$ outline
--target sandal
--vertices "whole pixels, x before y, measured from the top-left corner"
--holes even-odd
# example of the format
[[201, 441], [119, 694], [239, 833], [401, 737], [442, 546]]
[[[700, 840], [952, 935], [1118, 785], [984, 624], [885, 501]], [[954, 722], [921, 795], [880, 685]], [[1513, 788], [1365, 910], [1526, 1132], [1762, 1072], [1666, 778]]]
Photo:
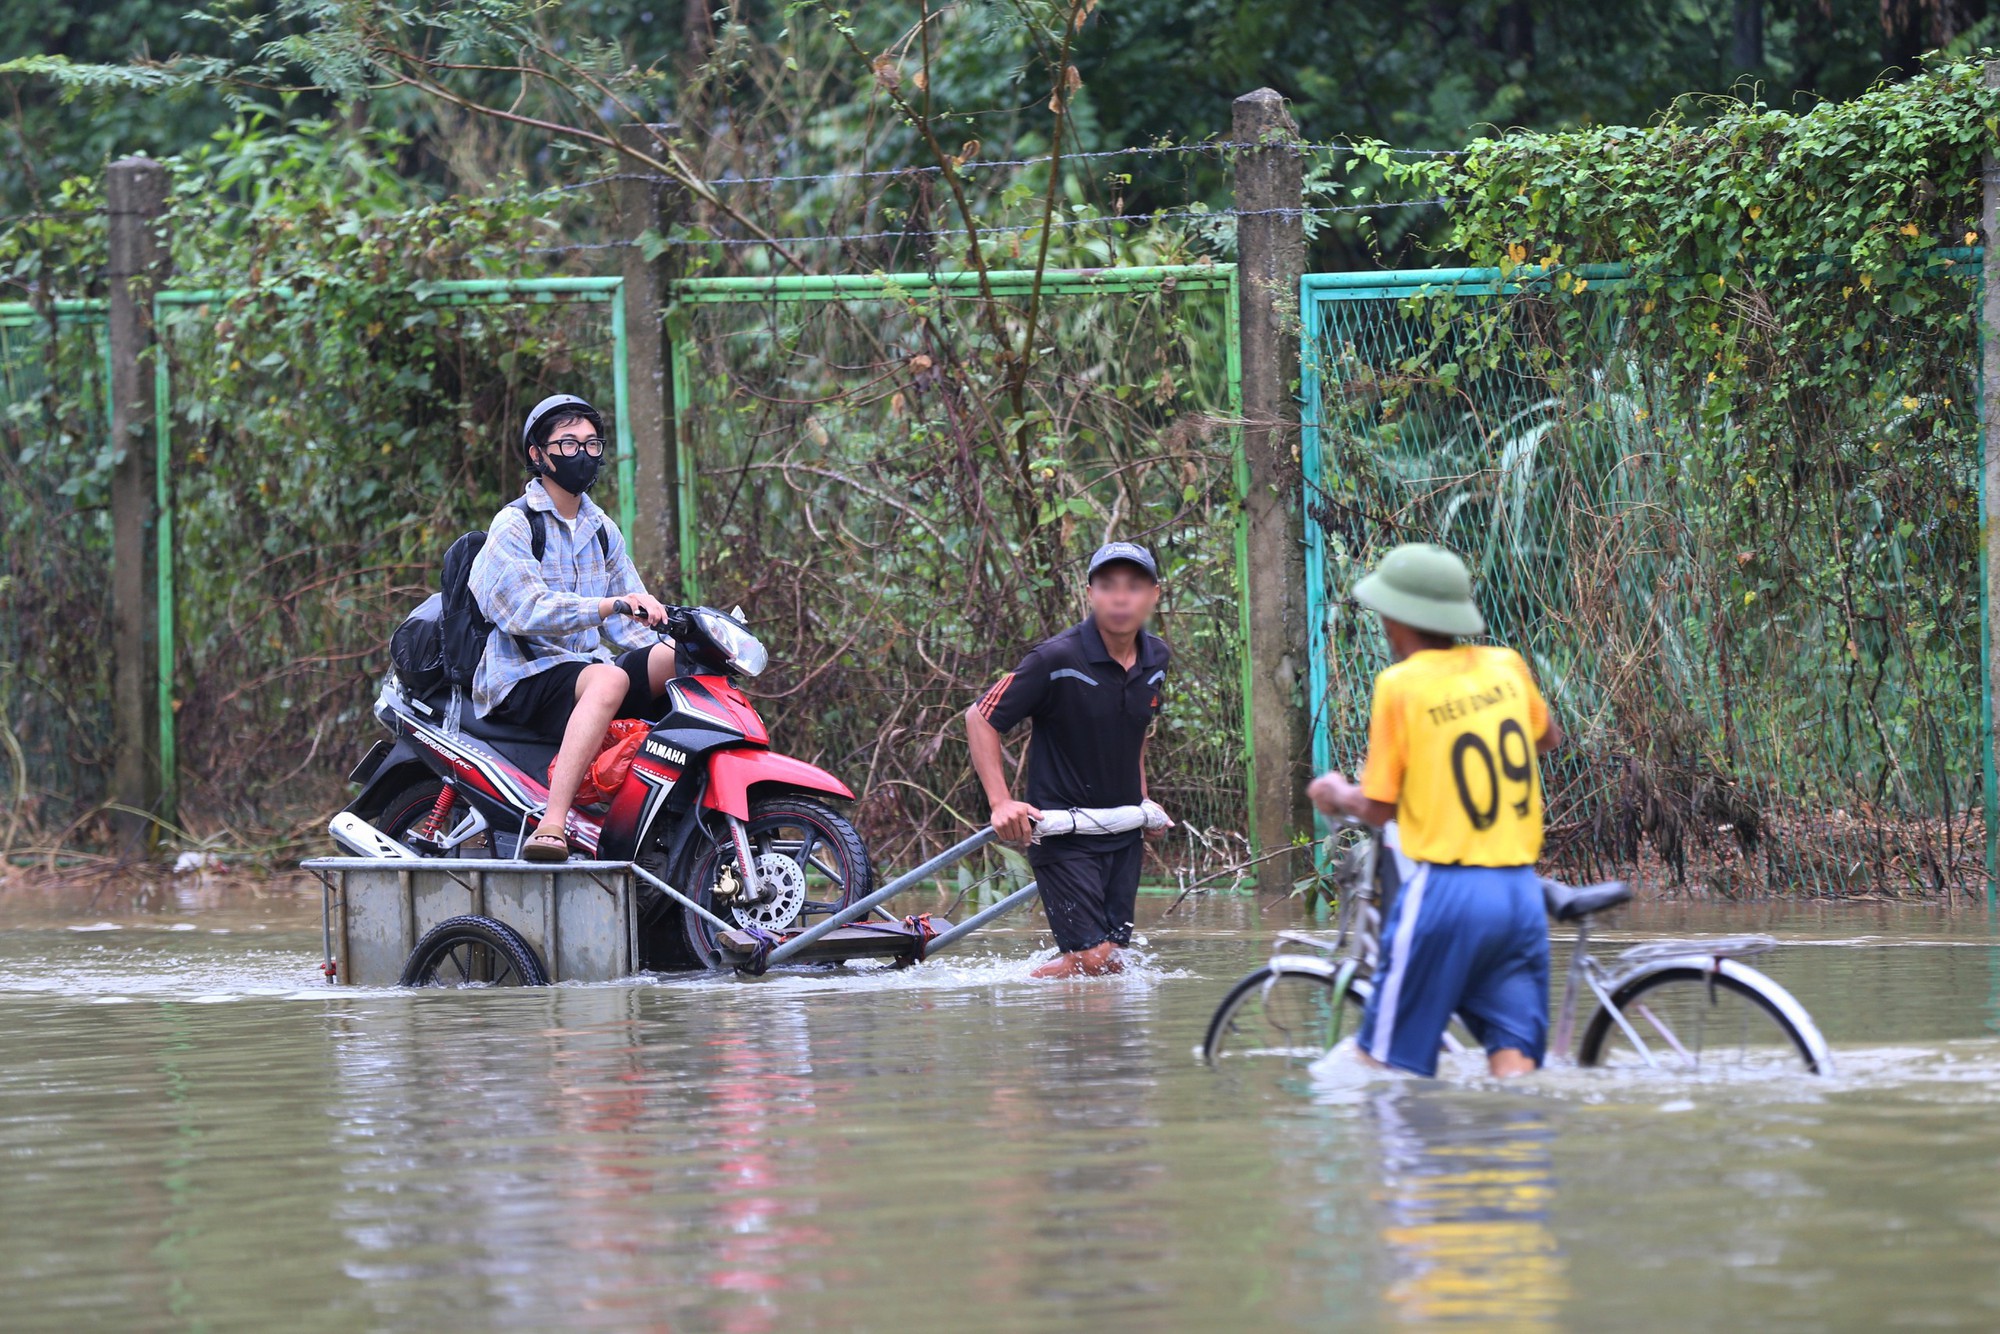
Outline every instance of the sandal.
[[567, 860], [571, 850], [566, 838], [560, 834], [538, 831], [530, 836], [522, 845], [520, 855], [523, 860], [540, 863], [555, 863]]

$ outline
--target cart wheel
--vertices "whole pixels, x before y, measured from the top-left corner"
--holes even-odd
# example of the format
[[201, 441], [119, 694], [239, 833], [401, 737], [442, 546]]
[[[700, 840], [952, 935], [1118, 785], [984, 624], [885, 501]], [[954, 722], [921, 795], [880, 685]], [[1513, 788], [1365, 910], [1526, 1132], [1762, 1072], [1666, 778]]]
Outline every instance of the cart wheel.
[[536, 987], [549, 985], [549, 980], [532, 947], [512, 928], [487, 916], [465, 915], [444, 920], [425, 934], [409, 958], [399, 982], [406, 987]]

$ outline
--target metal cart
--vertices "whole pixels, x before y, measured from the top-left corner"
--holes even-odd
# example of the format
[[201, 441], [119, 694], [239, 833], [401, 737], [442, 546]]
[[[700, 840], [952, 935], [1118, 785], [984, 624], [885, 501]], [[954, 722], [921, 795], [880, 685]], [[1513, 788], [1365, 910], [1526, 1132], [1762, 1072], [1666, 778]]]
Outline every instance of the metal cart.
[[608, 982], [641, 972], [640, 885], [648, 885], [718, 927], [716, 956], [708, 962], [755, 976], [787, 962], [822, 963], [876, 957], [910, 964], [931, 956], [1034, 896], [1033, 882], [957, 925], [936, 917], [891, 918], [880, 908], [888, 899], [930, 878], [994, 839], [987, 828], [809, 928], [771, 933], [724, 921], [634, 863], [575, 860], [551, 864], [509, 860], [355, 856], [312, 859], [302, 865], [323, 883], [324, 974], [330, 982], [355, 986], [434, 985], [541, 985], [558, 982]]

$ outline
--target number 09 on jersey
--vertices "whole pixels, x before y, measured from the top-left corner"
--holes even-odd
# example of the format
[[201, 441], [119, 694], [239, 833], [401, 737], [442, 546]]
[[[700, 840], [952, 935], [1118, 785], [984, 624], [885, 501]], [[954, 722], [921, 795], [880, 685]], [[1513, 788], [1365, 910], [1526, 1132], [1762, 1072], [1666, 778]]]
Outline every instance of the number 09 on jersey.
[[1548, 728], [1548, 710], [1524, 661], [1512, 650], [1498, 647], [1465, 645], [1416, 653], [1379, 674], [1375, 684], [1368, 755], [1361, 782], [1366, 797], [1397, 805], [1402, 850], [1417, 861], [1483, 866], [1528, 866], [1538, 859], [1542, 841], [1542, 804], [1535, 745]]

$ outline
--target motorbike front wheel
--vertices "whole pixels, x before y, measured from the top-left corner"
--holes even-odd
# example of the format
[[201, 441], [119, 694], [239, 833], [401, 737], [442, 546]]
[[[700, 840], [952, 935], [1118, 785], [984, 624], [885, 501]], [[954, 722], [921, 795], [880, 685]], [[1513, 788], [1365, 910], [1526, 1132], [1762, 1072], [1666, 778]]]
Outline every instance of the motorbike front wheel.
[[[711, 839], [699, 838], [669, 882], [727, 922], [774, 932], [804, 928], [873, 891], [873, 869], [861, 837], [844, 817], [817, 801], [801, 797], [777, 797], [752, 802], [746, 826], [760, 881], [776, 895], [752, 906], [716, 892], [726, 878], [740, 885], [735, 848], [722, 818], [715, 815]], [[716, 928], [698, 915], [682, 910], [685, 937], [695, 962], [709, 967], [716, 954]]]

